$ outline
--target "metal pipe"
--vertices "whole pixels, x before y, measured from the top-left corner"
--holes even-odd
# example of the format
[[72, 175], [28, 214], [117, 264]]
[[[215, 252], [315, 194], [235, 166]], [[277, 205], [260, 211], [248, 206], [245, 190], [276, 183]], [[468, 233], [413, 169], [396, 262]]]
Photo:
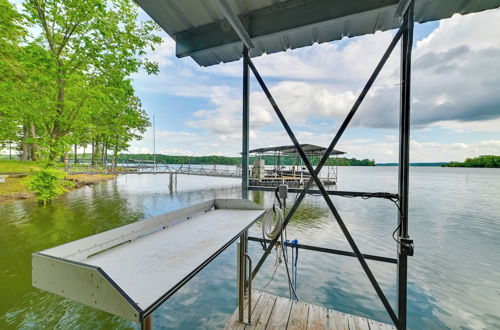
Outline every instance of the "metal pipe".
[[[327, 190], [328, 195], [331, 195], [347, 197], [377, 198], [397, 200], [399, 199], [398, 195], [396, 194], [385, 192], [361, 192], [345, 191], [331, 190]], [[276, 188], [272, 187], [254, 186], [249, 186], [248, 189], [255, 191], [265, 191], [274, 192]], [[304, 190], [300, 188], [288, 188], [288, 192], [293, 193], [300, 193]], [[316, 189], [309, 189], [305, 192], [308, 194], [321, 194], [321, 191]]]
[[244, 281], [243, 264], [243, 260], [242, 256], [243, 256], [241, 243], [242, 239], [242, 237], [240, 237], [240, 242], [237, 243], [237, 260], [238, 284], [238, 320], [243, 323], [244, 311], [244, 303], [243, 305], [244, 297]]
[[383, 304], [394, 323], [398, 323], [397, 317], [370, 269], [337, 210], [336, 209], [327, 192], [316, 171], [312, 166], [296, 137], [281, 111], [273, 97], [259, 73], [252, 62], [247, 56], [249, 66], [267, 98], [294, 145], [302, 159], [306, 167], [320, 191], [344, 235], [362, 267]]
[[252, 260], [250, 256], [246, 253], [242, 254], [247, 258], [248, 262], [248, 282], [246, 282], [248, 286], [248, 315], [247, 324], [251, 324], [252, 304]]
[[[400, 209], [398, 215], [398, 240], [401, 242], [409, 239], [408, 228], [408, 215], [409, 207], [408, 203], [409, 181], [410, 131], [411, 82], [411, 57], [413, 42], [413, 13], [414, 3], [412, 0], [405, 13], [403, 24], [408, 27], [403, 35], [401, 46], [401, 75], [400, 98], [400, 128], [398, 180], [398, 190], [400, 198]], [[406, 329], [407, 325], [407, 262], [409, 251], [407, 245], [398, 243], [398, 260], [397, 293], [399, 329]]]
[[[300, 244], [295, 245], [301, 249], [327, 253], [339, 255], [353, 257], [357, 257], [353, 252], [341, 250], [319, 247], [310, 245]], [[397, 259], [393, 258], [379, 256], [367, 254], [362, 254], [365, 259], [383, 262], [397, 264]], [[248, 236], [248, 240], [252, 241], [261, 242], [266, 242], [268, 245], [272, 241], [268, 239], [261, 239], [263, 238]], [[285, 242], [285, 246], [292, 246], [291, 242]], [[277, 242], [277, 243], [281, 245], [281, 242]]]
[[[330, 145], [327, 149], [316, 169], [316, 173], [319, 173], [331, 153], [362, 102], [376, 79], [396, 45], [406, 27], [402, 26], [397, 32], [368, 81], [342, 124]], [[283, 224], [284, 229], [304, 198], [308, 189], [309, 189], [313, 182], [313, 178], [310, 178], [286, 217]], [[271, 251], [273, 244], [268, 247], [268, 248], [258, 262], [253, 272], [253, 276], [254, 278]], [[301, 163], [302, 165], [302, 158]]]
[[144, 318], [141, 322], [141, 330], [152, 330], [153, 328], [153, 320], [152, 315], [148, 315], [148, 316]]
[[250, 78], [247, 58], [248, 54], [248, 48], [244, 47], [243, 52], [244, 55], [243, 60], [243, 91], [242, 132], [242, 199], [248, 199], [248, 189], [249, 181], [248, 177], [249, 169], [249, 104], [249, 94]]

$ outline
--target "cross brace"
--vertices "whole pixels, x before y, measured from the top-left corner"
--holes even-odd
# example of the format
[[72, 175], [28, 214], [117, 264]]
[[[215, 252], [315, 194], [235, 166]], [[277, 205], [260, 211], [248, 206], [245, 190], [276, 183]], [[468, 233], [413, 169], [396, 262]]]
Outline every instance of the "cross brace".
[[[248, 64], [255, 77], [289, 136], [297, 150], [306, 167], [311, 174], [311, 178], [307, 183], [288, 214], [281, 228], [285, 228], [305, 196], [312, 183], [316, 184], [335, 218], [340, 228], [370, 281], [395, 325], [399, 325], [399, 320], [365, 260], [340, 215], [335, 207], [318, 175], [342, 135], [355, 114], [396, 45], [403, 34], [408, 29], [404, 24], [397, 32], [376, 68], [353, 106], [338, 131], [319, 163], [316, 169], [314, 169], [301, 147], [296, 137], [276, 102], [256, 68], [246, 52], [244, 52], [244, 59]], [[254, 277], [271, 251], [272, 247], [277, 239], [274, 239], [268, 247], [256, 266], [252, 275]]]
[[[245, 70], [249, 67], [290, 138], [311, 176], [283, 223], [282, 230], [286, 227], [292, 217], [307, 193], [311, 185], [315, 183], [327, 204], [360, 264], [375, 290], [385, 308], [395, 325], [400, 329], [406, 329], [406, 292], [401, 296], [398, 291], [398, 317], [390, 304], [367, 263], [328, 194], [318, 175], [336, 145], [376, 79], [399, 40], [403, 35], [402, 60], [403, 72], [402, 77], [408, 78], [408, 81], [402, 80], [402, 120], [406, 120], [409, 125], [409, 75], [411, 54], [411, 44], [413, 29], [413, 1], [405, 12], [402, 25], [398, 30], [365, 86], [343, 122], [315, 170], [314, 169], [283, 114], [245, 49], [243, 53]], [[400, 253], [398, 257], [398, 289], [404, 288], [406, 291], [406, 254], [402, 258]], [[252, 273], [252, 278], [254, 278], [267, 257], [278, 238], [278, 237], [271, 242]], [[407, 236], [407, 209], [400, 214], [400, 225], [399, 230], [400, 236]], [[407, 142], [409, 135], [409, 126], [402, 130], [402, 141]], [[408, 148], [403, 148], [406, 163], [403, 167], [406, 178], [408, 163], [407, 154]], [[400, 266], [401, 259], [404, 263], [401, 275]], [[407, 189], [407, 183], [402, 185]], [[404, 297], [404, 306], [401, 305]], [[403, 280], [403, 284], [399, 282]]]

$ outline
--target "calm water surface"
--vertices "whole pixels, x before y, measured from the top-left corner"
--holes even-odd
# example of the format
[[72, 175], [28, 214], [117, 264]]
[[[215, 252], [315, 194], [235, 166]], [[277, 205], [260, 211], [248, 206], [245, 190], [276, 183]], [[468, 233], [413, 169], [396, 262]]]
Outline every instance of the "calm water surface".
[[[500, 170], [491, 169], [413, 168], [411, 174], [410, 233], [416, 244], [415, 256], [409, 259], [408, 325], [414, 329], [442, 329], [446, 328], [485, 329], [500, 328]], [[38, 207], [32, 200], [0, 204], [0, 328], [124, 329], [137, 328], [135, 324], [31, 287], [31, 253], [215, 197], [240, 197], [239, 180], [202, 177], [179, 176], [177, 189], [169, 192], [167, 175], [128, 175], [109, 182], [71, 192], [46, 208]], [[298, 265], [298, 295], [301, 300], [390, 323], [383, 307], [355, 258], [300, 250]], [[221, 328], [235, 309], [235, 248], [234, 244], [154, 313], [155, 328]], [[334, 197], [334, 201], [362, 252], [395, 257], [395, 244], [390, 236], [396, 225], [396, 210], [392, 203], [384, 200]], [[288, 229], [288, 239], [297, 238], [300, 243], [343, 249], [350, 249], [321, 197], [307, 196]], [[397, 167], [341, 167], [338, 190], [397, 192]], [[391, 302], [395, 303], [395, 265], [368, 262]], [[280, 267], [274, 280], [265, 290], [279, 295], [288, 296], [284, 267]], [[259, 288], [269, 281], [275, 255], [269, 257], [254, 283]], [[267, 206], [273, 205], [273, 194], [252, 192], [251, 199]], [[255, 262], [263, 252], [259, 244], [251, 242], [250, 251]], [[259, 235], [261, 229], [258, 225], [251, 229], [252, 234]]]

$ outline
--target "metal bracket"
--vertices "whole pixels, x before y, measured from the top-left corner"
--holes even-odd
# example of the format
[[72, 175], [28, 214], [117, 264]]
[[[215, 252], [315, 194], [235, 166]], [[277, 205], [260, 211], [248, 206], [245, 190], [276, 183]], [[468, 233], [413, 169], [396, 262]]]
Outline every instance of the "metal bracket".
[[408, 256], [413, 256], [414, 254], [414, 242], [412, 239], [399, 236], [398, 239], [400, 243], [398, 247], [398, 253], [400, 254], [404, 254]]
[[401, 22], [404, 20], [404, 16], [408, 10], [409, 7], [412, 1], [415, 1], [413, 0], [400, 0], [396, 9], [394, 17], [396, 17], [400, 19], [400, 23]]

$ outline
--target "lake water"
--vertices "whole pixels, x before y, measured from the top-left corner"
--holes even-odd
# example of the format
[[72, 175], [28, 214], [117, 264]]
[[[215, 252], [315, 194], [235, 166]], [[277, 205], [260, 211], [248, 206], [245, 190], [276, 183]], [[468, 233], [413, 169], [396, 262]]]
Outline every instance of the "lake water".
[[[445, 328], [486, 329], [500, 328], [500, 170], [411, 167], [410, 235], [415, 241], [415, 256], [409, 258], [408, 323], [412, 329], [441, 329]], [[31, 253], [215, 197], [240, 197], [239, 180], [205, 177], [179, 176], [177, 189], [169, 192], [167, 175], [127, 175], [115, 180], [71, 192], [44, 208], [31, 201], [0, 203], [0, 328], [123, 329], [138, 328], [135, 324], [31, 287]], [[334, 309], [390, 323], [387, 314], [355, 258], [301, 250], [299, 255], [297, 293], [301, 300]], [[236, 283], [235, 246], [234, 244], [154, 313], [155, 328], [222, 328], [236, 306]], [[333, 197], [334, 202], [363, 253], [395, 257], [396, 244], [390, 236], [396, 225], [396, 208], [389, 200]], [[321, 197], [307, 196], [288, 228], [288, 239], [298, 238], [300, 243], [349, 250], [348, 245]], [[397, 167], [340, 167], [338, 190], [397, 192]], [[395, 305], [396, 266], [387, 263], [369, 262], [379, 282], [391, 302]], [[283, 296], [289, 295], [284, 268], [280, 266], [274, 280], [265, 290]], [[271, 254], [255, 280], [254, 286], [261, 289], [271, 277], [274, 258]], [[267, 206], [273, 205], [272, 193], [250, 192], [251, 199]], [[250, 242], [250, 252], [255, 263], [263, 252], [258, 243]], [[260, 235], [260, 226], [251, 228], [251, 235]]]

